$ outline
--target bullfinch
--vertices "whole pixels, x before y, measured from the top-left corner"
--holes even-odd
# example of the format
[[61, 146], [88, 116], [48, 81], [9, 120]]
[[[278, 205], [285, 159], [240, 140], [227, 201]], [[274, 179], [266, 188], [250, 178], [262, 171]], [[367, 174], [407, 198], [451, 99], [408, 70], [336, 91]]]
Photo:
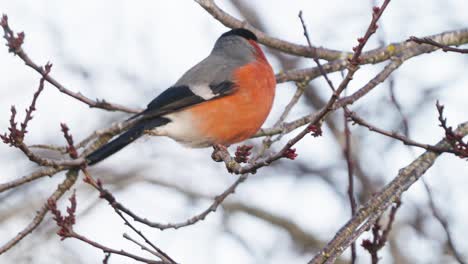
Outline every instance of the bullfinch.
[[276, 82], [273, 70], [257, 42], [257, 37], [249, 30], [238, 28], [229, 31], [221, 35], [217, 40], [210, 54], [203, 60], [189, 70], [172, 86], [167, 89], [149, 103], [144, 111], [132, 117], [134, 123], [116, 138], [90, 154], [86, 157], [88, 165], [92, 165], [104, 159], [120, 150], [147, 132], [153, 135], [167, 136], [189, 147], [207, 147], [215, 145], [227, 146], [244, 140], [252, 136], [258, 131], [270, 112], [274, 98]]

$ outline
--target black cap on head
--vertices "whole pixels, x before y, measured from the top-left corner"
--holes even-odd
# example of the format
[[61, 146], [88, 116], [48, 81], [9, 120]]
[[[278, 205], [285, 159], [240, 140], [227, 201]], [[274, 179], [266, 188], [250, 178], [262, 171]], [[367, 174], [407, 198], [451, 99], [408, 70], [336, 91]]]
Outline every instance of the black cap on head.
[[242, 28], [235, 28], [237, 29], [233, 29], [221, 35], [221, 37], [234, 36], [240, 36], [248, 40], [252, 40], [257, 41], [257, 38], [255, 34], [249, 30]]

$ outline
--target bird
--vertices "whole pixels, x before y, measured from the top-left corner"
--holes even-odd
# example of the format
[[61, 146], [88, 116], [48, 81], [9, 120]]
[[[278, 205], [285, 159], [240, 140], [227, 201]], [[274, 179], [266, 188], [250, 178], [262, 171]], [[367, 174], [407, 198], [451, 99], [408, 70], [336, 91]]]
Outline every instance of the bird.
[[123, 148], [145, 134], [169, 137], [186, 146], [193, 148], [201, 148], [213, 146], [228, 146], [248, 139], [259, 130], [268, 116], [272, 107], [275, 95], [276, 81], [273, 70], [264, 53], [259, 45], [257, 36], [251, 31], [243, 28], [236, 28], [222, 34], [216, 41], [209, 55], [182, 75], [175, 83], [156, 97], [147, 105], [146, 109], [128, 119], [133, 123], [114, 139], [86, 156], [87, 165], [93, 165], [105, 159]]

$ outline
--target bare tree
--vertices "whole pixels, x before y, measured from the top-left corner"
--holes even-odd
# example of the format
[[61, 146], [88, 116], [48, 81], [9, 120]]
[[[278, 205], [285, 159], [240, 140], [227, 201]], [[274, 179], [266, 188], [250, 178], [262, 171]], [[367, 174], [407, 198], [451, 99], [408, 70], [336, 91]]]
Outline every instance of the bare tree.
[[[46, 143], [29, 145], [27, 135], [41, 132], [29, 129], [35, 111], [40, 112], [36, 105], [47, 83], [54, 87], [63, 94], [92, 108], [125, 113], [139, 113], [138, 109], [101, 99], [93, 99], [80, 92], [76, 92], [54, 77], [52, 63], [42, 66], [29, 56], [24, 45], [26, 33], [16, 33], [10, 24], [7, 15], [3, 15], [0, 23], [8, 51], [39, 74], [39, 84], [23, 120], [19, 121], [18, 112], [15, 106], [11, 107], [8, 131], [0, 136], [4, 143], [18, 150], [38, 167], [28, 175], [0, 184], [1, 200], [47, 176], [59, 177], [60, 172], [66, 172], [65, 178], [57, 187], [47, 186], [51, 194], [43, 204], [35, 204], [37, 211], [26, 227], [0, 247], [0, 254], [13, 250], [19, 243], [42, 225], [47, 214], [51, 212], [55, 225], [48, 228], [56, 231], [61, 239], [75, 239], [104, 252], [103, 263], [111, 263], [113, 255], [120, 255], [143, 263], [179, 263], [177, 255], [170, 254], [156, 244], [148, 233], [137, 228], [137, 224], [159, 230], [179, 229], [198, 225], [209, 216], [216, 213], [221, 214], [226, 222], [226, 231], [249, 250], [249, 245], [228, 225], [229, 219], [240, 213], [266, 222], [287, 234], [302, 253], [311, 256], [308, 263], [345, 263], [348, 259], [342, 255], [349, 247], [351, 264], [357, 261], [357, 251], [368, 251], [371, 263], [378, 263], [383, 247], [388, 246], [395, 263], [411, 262], [398, 247], [398, 237], [395, 233], [408, 225], [421, 234], [418, 210], [428, 210], [443, 228], [447, 240], [440, 244], [448, 248], [447, 255], [459, 263], [466, 263], [464, 254], [459, 250], [451, 232], [449, 222], [440, 211], [429, 185], [424, 183], [430, 202], [425, 208], [418, 208], [406, 223], [398, 222], [398, 211], [406, 206], [403, 194], [420, 179], [442, 154], [446, 153], [452, 159], [468, 159], [468, 144], [464, 138], [468, 133], [468, 120], [451, 128], [442, 103], [437, 101], [433, 107], [437, 112], [433, 121], [444, 135], [436, 144], [420, 142], [410, 137], [411, 122], [397, 98], [393, 73], [401, 66], [413, 58], [437, 51], [449, 52], [464, 57], [468, 50], [456, 47], [468, 43], [468, 29], [453, 30], [422, 37], [412, 37], [397, 43], [385, 44], [385, 40], [380, 39], [381, 47], [366, 50], [369, 41], [379, 30], [379, 25], [392, 1], [386, 0], [369, 12], [369, 21], [361, 36], [356, 36], [356, 43], [351, 52], [329, 49], [316, 45], [310, 35], [304, 18], [307, 14], [300, 12], [296, 25], [303, 30], [305, 45], [293, 43], [266, 33], [267, 27], [246, 1], [232, 1], [234, 5], [248, 20], [242, 21], [223, 10], [212, 0], [195, 0], [207, 13], [227, 27], [249, 29], [257, 35], [260, 42], [271, 49], [271, 54], [287, 69], [276, 74], [277, 83], [293, 82], [297, 88], [272, 127], [264, 127], [253, 137], [263, 139], [258, 145], [240, 145], [233, 154], [228, 149], [214, 148], [212, 159], [224, 162], [226, 173], [236, 175], [236, 179], [220, 193], [214, 196], [177, 183], [147, 177], [138, 170], [123, 172], [117, 170], [99, 171], [88, 168], [84, 157], [107, 142], [126, 128], [131, 121], [119, 121], [104, 129], [100, 128], [77, 142], [66, 123], [60, 124], [65, 143], [59, 146]], [[323, 240], [294, 221], [279, 213], [254, 206], [245, 202], [228, 200], [236, 190], [256, 173], [273, 167], [278, 170], [297, 171], [297, 175], [316, 174], [349, 204], [350, 219], [328, 241]], [[81, 217], [76, 208], [81, 205], [80, 197], [73, 193], [69, 195], [69, 206], [64, 214], [57, 204], [68, 190], [80, 187], [99, 197], [85, 209], [89, 210], [106, 201], [125, 226], [133, 232], [138, 239], [125, 233], [123, 237], [142, 251], [134, 254], [130, 248], [116, 249], [79, 232], [75, 224]], [[193, 201], [211, 201], [205, 209], [179, 221], [165, 223], [154, 220], [118, 197], [118, 191], [137, 182], [167, 188]], [[363, 145], [353, 125], [364, 128], [365, 133], [381, 136], [382, 141], [389, 139], [388, 144], [399, 143], [425, 151], [404, 167], [386, 185], [372, 177], [361, 156]], [[354, 105], [373, 96], [373, 91], [387, 83], [389, 87], [391, 105], [399, 112], [401, 126], [386, 129], [374, 124]], [[296, 149], [310, 136], [330, 138], [341, 147], [340, 165], [329, 168], [303, 162], [290, 162], [303, 154]], [[357, 72], [365, 71], [370, 64], [384, 65], [377, 74], [358, 89], [352, 90], [350, 86]], [[338, 189], [332, 174], [344, 167], [347, 173], [347, 185], [345, 193]], [[306, 115], [290, 120], [291, 112], [300, 105], [300, 100], [305, 100], [309, 110]], [[318, 92], [311, 81], [325, 79], [327, 92]], [[299, 58], [307, 58], [314, 67], [299, 68]], [[40, 151], [48, 151], [67, 158], [51, 158]], [[328, 76], [334, 73], [341, 73], [340, 82]], [[429, 97], [421, 99], [421, 104], [436, 102]], [[83, 181], [76, 180], [83, 174]], [[11, 213], [4, 212], [5, 217]]]

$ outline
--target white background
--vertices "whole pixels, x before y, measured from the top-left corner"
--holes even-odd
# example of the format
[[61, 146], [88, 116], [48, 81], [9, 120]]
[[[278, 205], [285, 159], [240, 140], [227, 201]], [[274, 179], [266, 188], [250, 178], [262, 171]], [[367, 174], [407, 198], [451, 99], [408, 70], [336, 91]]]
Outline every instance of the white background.
[[[91, 98], [99, 98], [133, 107], [143, 107], [155, 96], [176, 81], [181, 74], [208, 54], [217, 36], [228, 30], [193, 1], [64, 1], [0, 0], [0, 13], [8, 14], [11, 28], [26, 33], [24, 49], [38, 64], [53, 63], [52, 76], [74, 91], [78, 91]], [[314, 174], [303, 175], [294, 167], [298, 164], [307, 164], [314, 168], [340, 165], [329, 176], [340, 185], [334, 188], [345, 194], [347, 182], [346, 169], [339, 147], [326, 128], [322, 138], [307, 137], [297, 145], [298, 159], [281, 161], [271, 168], [265, 168], [245, 182], [229, 200], [238, 201], [270, 211], [290, 219], [321, 240], [327, 241], [349, 217], [349, 206], [347, 200]], [[315, 252], [301, 251], [284, 231], [262, 221], [243, 214], [234, 214], [224, 223], [221, 212], [215, 212], [200, 224], [178, 230], [159, 231], [139, 226], [152, 241], [181, 263], [306, 263]], [[446, 104], [446, 115], [452, 125], [466, 121], [468, 116], [468, 60], [466, 55], [438, 52], [408, 60], [395, 74], [395, 90], [404, 112], [409, 115], [411, 137], [424, 143], [436, 143], [444, 134], [437, 126], [435, 98]], [[226, 172], [223, 165], [212, 162], [210, 149], [187, 149], [166, 138], [144, 138], [97, 166], [94, 173], [111, 172], [125, 179], [137, 175], [169, 181], [203, 193], [215, 195], [223, 191], [236, 178]], [[248, 2], [258, 13], [268, 34], [296, 43], [306, 44], [297, 14], [302, 9], [314, 45], [340, 50], [350, 51], [369, 24], [372, 5], [370, 1], [261, 1]], [[58, 124], [66, 122], [77, 142], [95, 130], [124, 119], [127, 115], [90, 108], [66, 96], [48, 84], [40, 98], [26, 138], [28, 144], [42, 143], [65, 144]], [[388, 43], [405, 41], [410, 35], [423, 36], [466, 27], [468, 23], [468, 2], [460, 0], [444, 1], [391, 1], [380, 23], [379, 35]], [[461, 252], [467, 252], [466, 234], [468, 170], [466, 162], [446, 154], [441, 157], [425, 176], [434, 191], [436, 201], [448, 219], [457, 245]], [[54, 233], [56, 229], [48, 214], [42, 226], [9, 252], [0, 257], [0, 263], [99, 263], [103, 257], [102, 252], [76, 240], [61, 241]], [[118, 199], [144, 217], [162, 222], [176, 222], [184, 220], [206, 208], [210, 201], [194, 202], [171, 190], [142, 182], [130, 183], [115, 191]], [[413, 219], [417, 207], [427, 211], [427, 197], [421, 183], [417, 183], [404, 195], [403, 206], [396, 219], [401, 223], [397, 241], [403, 253], [418, 263], [433, 263], [444, 250], [439, 243], [446, 238], [438, 224], [426, 211], [423, 227], [428, 235], [424, 237], [404, 225], [406, 219]], [[39, 75], [2, 47], [0, 51], [0, 131], [7, 131], [10, 105], [16, 105], [21, 119], [38, 85]], [[6, 242], [26, 225], [64, 176], [60, 174], [24, 187], [16, 194], [0, 196], [0, 243]], [[354, 126], [353, 130], [360, 139], [360, 165], [380, 183], [388, 182], [422, 150], [412, 150]], [[113, 248], [125, 248], [145, 255], [121, 236], [123, 232], [131, 232], [103, 201], [86, 213], [78, 216], [76, 231]], [[352, 108], [377, 125], [389, 129], [397, 128], [400, 117], [388, 99], [388, 84], [384, 83]], [[35, 168], [19, 151], [0, 143], [0, 183], [28, 174]], [[280, 84], [277, 88], [277, 97], [273, 111], [265, 126], [271, 125], [294, 92], [293, 84]], [[362, 67], [349, 87], [349, 93], [361, 87], [381, 69], [384, 64]], [[79, 180], [77, 192], [79, 213], [97, 200], [97, 194]], [[312, 111], [302, 100], [289, 119], [297, 118]], [[239, 13], [230, 1], [216, 1], [220, 7], [237, 17]], [[415, 108], [415, 103], [423, 99], [423, 90], [438, 88], [422, 107]], [[313, 82], [325, 100], [330, 93], [322, 79]], [[109, 263], [132, 263], [127, 259], [112, 256]], [[368, 263], [369, 256], [360, 249], [359, 256], [360, 263]], [[370, 49], [380, 46], [375, 36], [365, 48]], [[268, 56], [275, 71], [282, 70], [274, 57]], [[309, 58], [300, 62], [301, 67], [315, 66]], [[382, 263], [393, 263], [384, 248]], [[332, 74], [334, 82], [339, 82], [341, 74]], [[231, 230], [246, 243], [231, 235]]]

